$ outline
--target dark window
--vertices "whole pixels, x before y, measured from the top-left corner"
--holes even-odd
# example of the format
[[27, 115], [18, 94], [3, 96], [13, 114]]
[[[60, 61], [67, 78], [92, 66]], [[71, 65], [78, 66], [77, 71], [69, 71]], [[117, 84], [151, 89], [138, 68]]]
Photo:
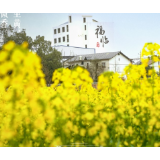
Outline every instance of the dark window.
[[106, 68], [105, 63], [106, 62], [102, 62], [102, 68]]
[[66, 45], [69, 46], [69, 44]]
[[84, 27], [85, 31], [86, 29], [86, 24]]
[[56, 29], [54, 29], [54, 34], [56, 34]]
[[61, 38], [58, 38], [58, 42], [60, 43], [61, 42]]
[[85, 40], [87, 40], [87, 35], [85, 35]]
[[67, 42], [69, 42], [69, 35], [67, 35]]
[[71, 16], [69, 16], [69, 21], [71, 24], [72, 21]]
[[83, 22], [85, 23], [86, 22], [86, 18], [83, 18]]
[[85, 45], [85, 48], [87, 48], [87, 45]]
[[98, 70], [98, 64], [97, 62], [96, 67]]
[[65, 32], [65, 27], [62, 27], [62, 32]]
[[69, 32], [69, 29], [67, 24], [66, 29], [67, 27], [67, 32]]
[[84, 65], [84, 61], [81, 61], [81, 65]]
[[87, 70], [89, 67], [89, 63], [87, 63]]
[[54, 43], [57, 43], [57, 39], [54, 39]]
[[60, 33], [60, 28], [58, 28], [58, 33]]
[[63, 37], [63, 42], [65, 42], [65, 37]]

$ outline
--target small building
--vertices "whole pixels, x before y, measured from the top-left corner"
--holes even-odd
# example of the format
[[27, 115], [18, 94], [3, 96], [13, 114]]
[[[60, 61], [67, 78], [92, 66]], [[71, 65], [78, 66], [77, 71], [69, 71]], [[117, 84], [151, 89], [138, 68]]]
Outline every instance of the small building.
[[92, 54], [80, 55], [74, 57], [66, 60], [66, 61], [63, 62], [63, 67], [68, 68], [72, 68], [76, 66], [81, 66], [87, 69], [91, 74], [92, 78], [96, 81], [97, 81], [97, 78], [102, 72], [109, 71], [117, 72], [121, 74], [122, 73], [124, 68], [131, 63], [131, 60], [125, 55], [120, 51], [116, 51], [118, 52], [109, 52]]

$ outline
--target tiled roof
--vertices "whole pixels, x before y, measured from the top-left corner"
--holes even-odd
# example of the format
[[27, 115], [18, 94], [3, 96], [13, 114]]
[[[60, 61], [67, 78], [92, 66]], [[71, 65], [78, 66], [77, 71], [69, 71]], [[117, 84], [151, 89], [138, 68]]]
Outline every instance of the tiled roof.
[[[149, 60], [148, 63], [148, 65], [152, 65], [150, 64], [156, 63], [151, 60]], [[142, 64], [141, 61], [139, 61], [134, 64], [136, 65], [141, 65]], [[159, 62], [158, 63], [159, 65]]]
[[130, 60], [127, 56], [126, 56], [120, 51], [116, 51], [118, 52], [112, 52], [98, 53], [92, 54], [78, 55], [72, 58], [67, 60], [68, 62], [79, 61], [81, 56], [81, 60], [89, 60], [100, 59], [98, 60], [105, 59], [110, 59], [117, 55], [119, 53], [126, 57], [126, 58]]

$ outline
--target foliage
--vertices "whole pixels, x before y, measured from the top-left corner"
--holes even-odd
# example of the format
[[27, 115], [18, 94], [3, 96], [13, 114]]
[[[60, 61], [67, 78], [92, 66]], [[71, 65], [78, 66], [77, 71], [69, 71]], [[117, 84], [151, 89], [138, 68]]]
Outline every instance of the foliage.
[[[131, 146], [135, 147], [140, 146], [160, 146], [160, 103], [159, 99], [160, 95], [160, 78], [155, 73], [154, 68], [149, 74], [151, 78], [146, 78], [147, 73], [145, 69], [147, 62], [143, 61], [142, 65], [130, 65], [126, 67], [123, 74], [127, 76], [127, 80], [123, 81], [118, 73], [108, 72], [101, 74], [98, 78], [98, 90], [92, 87], [93, 80], [90, 76], [88, 71], [81, 67], [77, 67], [72, 70], [61, 68], [57, 69], [53, 74], [52, 80], [54, 82], [52, 86], [46, 88], [46, 85], [39, 56], [33, 53], [27, 49], [27, 43], [24, 43], [20, 46], [11, 41], [3, 46], [3, 49], [0, 53], [0, 146], [39, 146], [51, 146], [49, 147], [61, 146]], [[153, 49], [154, 45], [147, 44], [150, 49], [147, 53]], [[158, 44], [157, 48], [159, 51], [160, 47]]]
[[49, 41], [44, 40], [44, 36], [39, 36], [41, 35], [37, 36], [33, 43], [33, 47], [35, 52], [41, 57], [42, 61], [43, 71], [45, 74], [46, 75], [45, 78], [47, 82], [47, 84], [51, 84], [52, 82], [52, 74], [55, 69], [62, 67], [61, 61], [62, 57], [61, 58], [61, 53], [55, 49], [54, 50], [51, 46], [51, 42]]
[[[51, 84], [52, 74], [53, 73], [55, 69], [59, 68], [62, 66], [61, 63], [61, 53], [51, 47], [51, 42], [44, 39], [44, 36], [37, 36], [35, 40], [33, 41], [31, 37], [27, 36], [25, 31], [24, 29], [20, 32], [15, 32], [12, 26], [7, 27], [9, 28], [2, 28], [2, 32], [4, 36], [4, 43], [6, 43], [10, 41], [14, 41], [15, 43], [20, 45], [21, 44], [26, 41], [29, 45], [28, 44], [28, 48], [35, 52], [40, 56], [42, 61], [41, 61], [44, 74], [45, 74], [45, 78], [47, 82], [47, 84]], [[0, 49], [2, 49], [1, 47]]]

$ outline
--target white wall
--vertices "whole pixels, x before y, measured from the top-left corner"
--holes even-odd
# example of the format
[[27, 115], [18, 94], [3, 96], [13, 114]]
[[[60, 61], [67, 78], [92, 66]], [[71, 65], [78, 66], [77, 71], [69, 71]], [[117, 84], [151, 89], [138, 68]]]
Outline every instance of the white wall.
[[93, 48], [78, 48], [70, 46], [69, 47], [65, 46], [53, 46], [53, 48], [54, 48], [62, 53], [62, 56], [73, 56], [80, 55], [91, 54], [95, 53], [95, 49]]
[[121, 53], [120, 55], [116, 55], [116, 56], [109, 60], [109, 71], [111, 71], [115, 72], [115, 71], [121, 74], [122, 73], [124, 68], [131, 63], [130, 62], [126, 57], [124, 57]]
[[[114, 50], [114, 46], [113, 29], [113, 23], [109, 23], [103, 22], [102, 23], [98, 22], [91, 22], [87, 24], [88, 28], [88, 46], [92, 48], [96, 48], [96, 53], [102, 53], [108, 51], [106, 52], [112, 51]], [[102, 35], [98, 34], [98, 39], [96, 34], [96, 30], [98, 27], [96, 26], [102, 26], [102, 30], [106, 31], [105, 32], [104, 35]], [[110, 43], [105, 44], [104, 42], [104, 46], [103, 48], [103, 43], [100, 42], [100, 38], [101, 40], [103, 36], [104, 39], [104, 37], [108, 38], [109, 42]], [[97, 47], [97, 41], [100, 45], [100, 47]]]
[[156, 62], [152, 64], [149, 66], [153, 66], [157, 73], [158, 72], [159, 74], [159, 69], [158, 65], [160, 65], [160, 62]]

